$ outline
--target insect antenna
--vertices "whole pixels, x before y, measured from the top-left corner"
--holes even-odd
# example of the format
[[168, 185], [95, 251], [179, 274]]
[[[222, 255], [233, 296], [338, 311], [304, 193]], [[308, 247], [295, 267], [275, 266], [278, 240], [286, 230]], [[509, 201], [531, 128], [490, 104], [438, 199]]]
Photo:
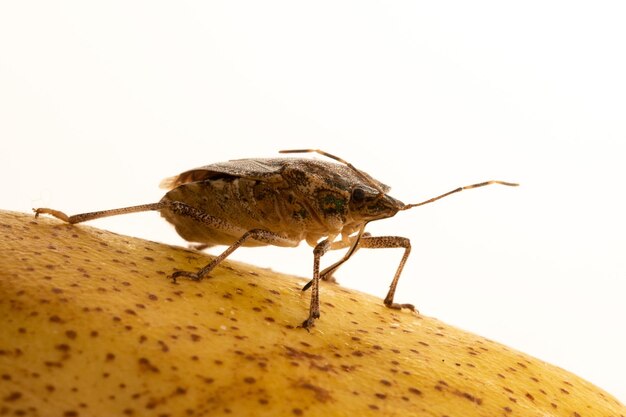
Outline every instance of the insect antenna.
[[378, 191], [380, 196], [385, 195], [385, 190], [378, 184], [366, 173], [358, 169], [353, 165], [345, 160], [341, 158], [319, 149], [297, 149], [293, 150], [280, 150], [279, 153], [317, 153], [327, 157], [335, 160], [344, 164], [351, 169], [368, 184]]
[[404, 205], [400, 210], [406, 210], [415, 207], [431, 203], [455, 193], [460, 192], [464, 190], [481, 187], [493, 184], [499, 184], [507, 186], [519, 186], [519, 184], [495, 180], [490, 180], [492, 181], [488, 181], [470, 185], [461, 187], [455, 189], [433, 198], [424, 201], [419, 203], [409, 204]]

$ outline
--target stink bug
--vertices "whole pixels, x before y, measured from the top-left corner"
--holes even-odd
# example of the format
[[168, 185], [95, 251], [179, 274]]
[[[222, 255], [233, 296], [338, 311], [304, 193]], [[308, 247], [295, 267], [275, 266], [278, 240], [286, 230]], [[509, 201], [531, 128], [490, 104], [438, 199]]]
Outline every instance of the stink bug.
[[[339, 157], [314, 149], [280, 151], [283, 153], [298, 153], [315, 152], [337, 161], [332, 162], [311, 159], [291, 158], [244, 159], [218, 163], [190, 170], [162, 182], [161, 186], [169, 190], [159, 202], [135, 206], [68, 216], [62, 212], [47, 208], [34, 209], [35, 215], [48, 214], [72, 224], [109, 216], [153, 210], [159, 211], [166, 220], [174, 225], [179, 235], [189, 242], [199, 243], [203, 246], [226, 245], [227, 249], [197, 272], [176, 271], [170, 276], [173, 280], [183, 277], [198, 281], [208, 277], [211, 271], [240, 246], [266, 246], [297, 247], [303, 239], [314, 248], [313, 278], [302, 290], [312, 290], [309, 314], [301, 326], [308, 329], [320, 315], [319, 296], [319, 280], [332, 280], [333, 273], [360, 248], [403, 248], [404, 252], [384, 301], [388, 308], [416, 310], [412, 304], [398, 304], [393, 301], [398, 281], [411, 249], [409, 238], [394, 236], [373, 236], [363, 231], [369, 222], [394, 216], [397, 212], [433, 202], [454, 193], [493, 184], [515, 186], [519, 184], [500, 181], [488, 181], [458, 188], [433, 198], [414, 204], [405, 204], [387, 194], [390, 188]], [[348, 248], [344, 257], [320, 272], [320, 259], [327, 251]]]

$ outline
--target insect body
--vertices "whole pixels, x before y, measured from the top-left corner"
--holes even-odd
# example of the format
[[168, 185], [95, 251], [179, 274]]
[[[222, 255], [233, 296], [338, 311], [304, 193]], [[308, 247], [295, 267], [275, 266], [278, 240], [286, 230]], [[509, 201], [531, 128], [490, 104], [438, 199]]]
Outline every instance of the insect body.
[[[62, 212], [47, 208], [34, 209], [36, 215], [46, 213], [70, 223], [78, 223], [98, 218], [128, 213], [155, 210], [176, 227], [176, 231], [186, 240], [207, 246], [228, 245], [227, 249], [197, 272], [176, 271], [171, 276], [174, 280], [182, 276], [197, 281], [206, 278], [214, 268], [240, 246], [271, 246], [294, 247], [304, 240], [314, 248], [313, 278], [302, 290], [312, 289], [309, 315], [301, 327], [309, 328], [319, 316], [319, 279], [331, 280], [334, 272], [360, 248], [404, 248], [404, 253], [383, 304], [391, 308], [416, 310], [412, 304], [398, 304], [393, 301], [397, 283], [411, 248], [409, 239], [395, 236], [371, 236], [363, 231], [368, 222], [394, 216], [399, 211], [429, 203], [456, 192], [496, 183], [513, 186], [518, 184], [496, 181], [490, 181], [459, 188], [417, 204], [405, 204], [388, 195], [389, 188], [340, 158], [318, 150], [293, 150], [282, 153], [317, 152], [335, 160], [340, 163], [298, 158], [243, 159], [213, 164], [188, 171], [163, 181], [161, 185], [169, 190], [159, 202], [155, 203], [70, 216]], [[348, 248], [344, 258], [320, 272], [320, 259], [328, 250]]]

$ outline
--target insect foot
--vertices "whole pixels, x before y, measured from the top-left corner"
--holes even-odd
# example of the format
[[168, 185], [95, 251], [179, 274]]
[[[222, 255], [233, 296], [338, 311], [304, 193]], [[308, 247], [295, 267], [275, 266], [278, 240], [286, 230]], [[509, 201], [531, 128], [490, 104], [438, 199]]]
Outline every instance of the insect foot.
[[388, 308], [400, 310], [405, 309], [411, 310], [413, 312], [417, 314], [419, 314], [419, 312], [413, 304], [407, 304], [409, 303], [402, 304], [396, 303], [386, 300], [385, 299], [384, 304], [387, 308]]
[[180, 277], [184, 277], [194, 281], [200, 281], [205, 277], [198, 274], [199, 273], [194, 273], [186, 271], [175, 271], [168, 277], [175, 283], [176, 283], [178, 278]]
[[308, 332], [314, 325], [315, 319], [319, 319], [320, 315], [319, 311], [315, 313], [313, 313], [305, 320], [302, 323], [299, 327], [306, 329]]
[[35, 209], [32, 210], [35, 214], [35, 218], [38, 218], [40, 214], [47, 214], [69, 223], [70, 222], [69, 217], [64, 213], [60, 211], [47, 208], [39, 208]]

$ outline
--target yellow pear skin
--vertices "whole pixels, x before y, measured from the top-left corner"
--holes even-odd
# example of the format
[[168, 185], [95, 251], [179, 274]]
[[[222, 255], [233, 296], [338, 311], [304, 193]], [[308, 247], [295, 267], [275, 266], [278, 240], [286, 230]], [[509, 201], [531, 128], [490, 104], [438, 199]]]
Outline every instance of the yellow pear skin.
[[626, 417], [626, 408], [612, 396], [575, 375], [510, 348], [427, 317], [409, 312], [387, 309], [380, 299], [333, 284], [321, 283], [321, 317], [310, 331], [297, 327], [309, 310], [309, 293], [300, 292], [306, 280], [235, 262], [225, 262], [213, 271], [209, 280], [172, 282], [168, 277], [176, 269], [193, 270], [204, 266], [211, 258], [198, 252], [116, 234], [86, 226], [69, 225], [56, 220], [24, 214], [0, 210], [0, 415], [17, 416], [400, 416], [448, 417], [501, 416]]

